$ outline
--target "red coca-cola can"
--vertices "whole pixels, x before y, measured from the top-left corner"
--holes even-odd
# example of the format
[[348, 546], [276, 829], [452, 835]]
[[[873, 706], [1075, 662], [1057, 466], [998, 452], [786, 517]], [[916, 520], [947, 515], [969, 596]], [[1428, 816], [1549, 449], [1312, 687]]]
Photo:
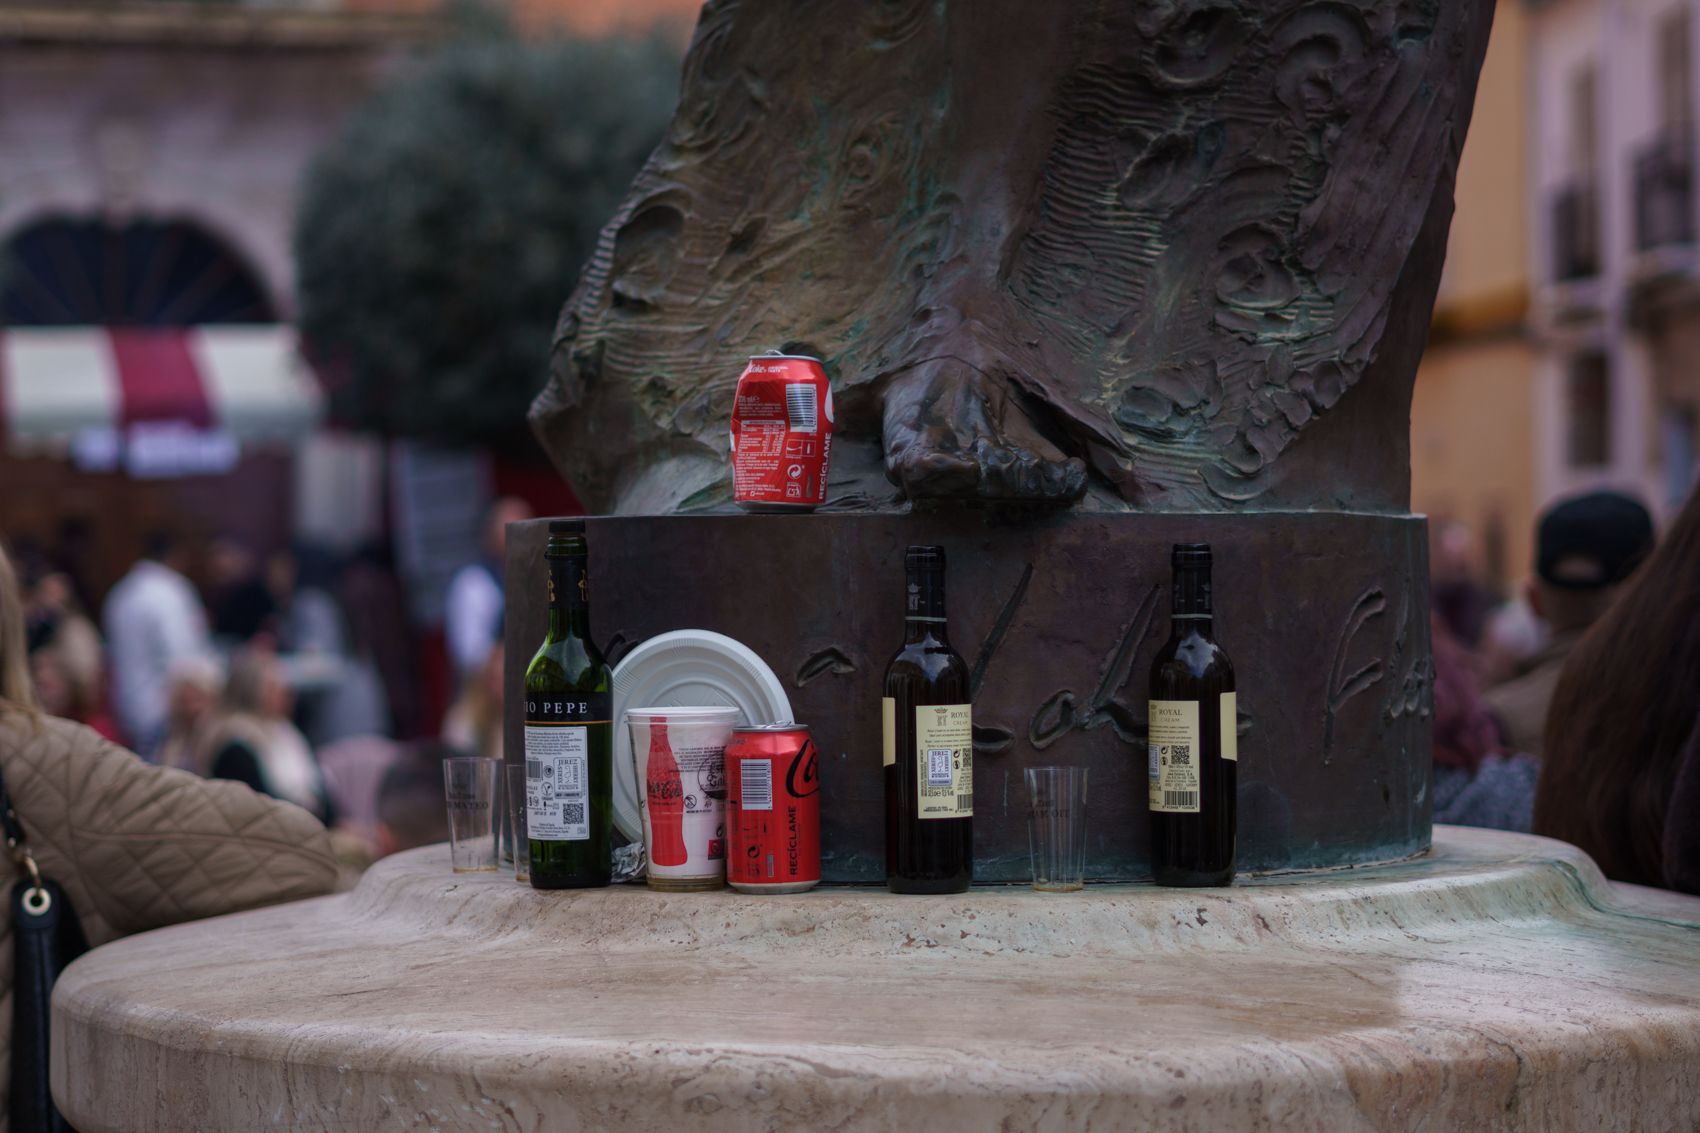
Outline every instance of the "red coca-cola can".
[[808, 728], [790, 723], [736, 728], [725, 752], [728, 795], [728, 829], [727, 880], [733, 889], [750, 893], [797, 893], [814, 887], [820, 880], [819, 766], [817, 750]]
[[814, 357], [773, 353], [752, 357], [737, 385], [730, 426], [735, 501], [749, 511], [811, 510], [825, 502], [833, 427], [833, 406], [830, 386], [822, 363]]

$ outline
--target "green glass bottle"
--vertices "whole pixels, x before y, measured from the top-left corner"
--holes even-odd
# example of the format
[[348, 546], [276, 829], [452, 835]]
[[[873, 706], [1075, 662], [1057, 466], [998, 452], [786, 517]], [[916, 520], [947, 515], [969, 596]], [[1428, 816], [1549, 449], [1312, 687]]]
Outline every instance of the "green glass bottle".
[[609, 667], [590, 637], [587, 556], [584, 521], [551, 521], [545, 556], [549, 589], [547, 634], [525, 674], [525, 743], [530, 880], [537, 889], [583, 888], [609, 885], [611, 874], [612, 763], [611, 678]]

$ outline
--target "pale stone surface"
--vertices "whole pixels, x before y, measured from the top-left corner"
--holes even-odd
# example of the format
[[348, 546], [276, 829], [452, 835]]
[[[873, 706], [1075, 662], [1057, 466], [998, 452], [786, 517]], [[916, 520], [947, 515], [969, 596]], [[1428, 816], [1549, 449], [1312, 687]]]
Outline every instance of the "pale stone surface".
[[451, 876], [441, 846], [382, 862], [353, 894], [150, 933], [99, 949], [66, 972], [55, 999], [55, 1093], [82, 1131], [264, 1128], [467, 1130], [885, 1128], [1328, 1130], [1695, 1128], [1700, 1121], [1700, 900], [1610, 886], [1578, 850], [1542, 839], [1438, 827], [1432, 857], [1382, 869], [1254, 880], [1226, 892], [1107, 887], [1067, 896], [991, 887], [957, 897], [897, 897], [866, 889], [832, 889], [792, 898], [655, 894], [636, 887], [571, 894], [537, 894], [506, 875]]

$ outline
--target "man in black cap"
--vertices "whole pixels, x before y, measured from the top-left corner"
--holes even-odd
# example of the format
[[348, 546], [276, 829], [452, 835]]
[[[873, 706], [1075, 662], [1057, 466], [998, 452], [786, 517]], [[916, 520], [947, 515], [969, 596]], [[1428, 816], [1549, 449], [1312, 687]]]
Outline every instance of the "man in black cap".
[[1651, 516], [1643, 504], [1619, 492], [1599, 491], [1558, 501], [1544, 512], [1538, 524], [1535, 577], [1528, 586], [1529, 606], [1548, 624], [1553, 634], [1548, 645], [1521, 666], [1516, 677], [1489, 690], [1484, 697], [1500, 725], [1510, 750], [1538, 755], [1544, 750], [1544, 726], [1555, 686], [1571, 648], [1587, 628], [1605, 612], [1621, 584], [1653, 548], [1654, 532]]

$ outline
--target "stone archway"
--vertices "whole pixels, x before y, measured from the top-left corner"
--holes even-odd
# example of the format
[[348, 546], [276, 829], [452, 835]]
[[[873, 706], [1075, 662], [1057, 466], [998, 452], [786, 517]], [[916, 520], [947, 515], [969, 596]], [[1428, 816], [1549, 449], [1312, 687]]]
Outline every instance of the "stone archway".
[[93, 217], [51, 214], [21, 228], [0, 245], [0, 325], [26, 326], [83, 325], [162, 327], [226, 323], [266, 323], [278, 321], [277, 309], [259, 273], [222, 239], [195, 222], [178, 219], [134, 219], [120, 224]]

